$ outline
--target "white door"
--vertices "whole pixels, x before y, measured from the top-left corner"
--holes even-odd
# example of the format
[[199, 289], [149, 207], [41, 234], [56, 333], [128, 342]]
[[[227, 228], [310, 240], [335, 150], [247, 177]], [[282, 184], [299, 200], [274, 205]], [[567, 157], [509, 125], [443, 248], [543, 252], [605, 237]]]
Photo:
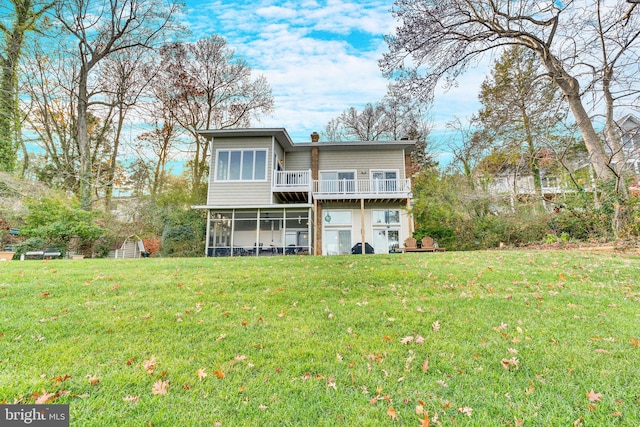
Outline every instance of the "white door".
[[324, 249], [323, 253], [326, 255], [336, 255], [351, 254], [351, 230], [325, 230], [324, 241]]
[[376, 254], [381, 254], [388, 253], [395, 246], [396, 248], [399, 247], [399, 230], [390, 228], [388, 229], [382, 229], [374, 230], [374, 250]]

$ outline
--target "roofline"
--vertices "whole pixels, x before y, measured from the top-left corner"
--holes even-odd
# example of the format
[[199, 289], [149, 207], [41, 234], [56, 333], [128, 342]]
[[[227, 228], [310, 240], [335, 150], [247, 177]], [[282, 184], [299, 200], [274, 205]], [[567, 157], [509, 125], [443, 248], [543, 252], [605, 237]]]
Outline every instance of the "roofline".
[[285, 148], [290, 147], [294, 144], [285, 128], [234, 128], [232, 129], [222, 129], [198, 130], [197, 133], [208, 138], [214, 138], [219, 137], [223, 138], [248, 136], [259, 137], [264, 136], [273, 137]]
[[222, 129], [200, 130], [197, 133], [207, 138], [224, 138], [248, 136], [251, 137], [262, 137], [260, 136], [274, 137], [283, 148], [285, 152], [292, 151], [304, 151], [316, 147], [323, 150], [371, 149], [373, 146], [377, 149], [408, 149], [412, 150], [416, 144], [417, 140], [383, 141], [338, 141], [316, 142], [293, 142], [285, 128], [234, 128], [232, 129]]

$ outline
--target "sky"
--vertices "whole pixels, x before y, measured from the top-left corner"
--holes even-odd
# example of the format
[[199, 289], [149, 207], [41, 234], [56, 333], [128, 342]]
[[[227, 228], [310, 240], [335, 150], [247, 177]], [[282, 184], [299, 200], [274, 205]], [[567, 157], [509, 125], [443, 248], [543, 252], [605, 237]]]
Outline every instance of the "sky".
[[[275, 102], [275, 112], [258, 123], [252, 123], [257, 127], [285, 127], [295, 142], [308, 141], [312, 131], [322, 131], [328, 122], [350, 107], [362, 108], [366, 103], [378, 102], [383, 98], [389, 81], [384, 78], [378, 66], [378, 61], [387, 48], [382, 36], [393, 33], [396, 23], [390, 11], [394, 2], [390, 0], [262, 0], [254, 1], [186, 0], [185, 20], [191, 31], [190, 37], [194, 40], [216, 34], [224, 37], [237, 54], [245, 60], [256, 75], [263, 74], [270, 84]], [[446, 123], [454, 118], [467, 119], [479, 109], [477, 94], [486, 69], [466, 74], [459, 82], [458, 87], [437, 93], [434, 104], [430, 109], [433, 128], [432, 136], [436, 144], [444, 147], [451, 136], [445, 131]]]

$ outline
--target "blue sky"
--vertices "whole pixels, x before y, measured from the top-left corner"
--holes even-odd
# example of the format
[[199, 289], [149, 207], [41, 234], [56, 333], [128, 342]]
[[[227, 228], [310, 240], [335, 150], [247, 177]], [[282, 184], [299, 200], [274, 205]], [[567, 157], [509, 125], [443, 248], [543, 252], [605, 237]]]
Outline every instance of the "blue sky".
[[[285, 127], [295, 141], [307, 141], [311, 132], [321, 131], [329, 120], [351, 106], [360, 108], [368, 102], [377, 102], [384, 96], [388, 82], [382, 75], [377, 63], [387, 48], [382, 36], [393, 32], [395, 23], [390, 11], [393, 2], [378, 0], [302, 0], [298, 1], [270, 0], [246, 1], [186, 0], [187, 9], [185, 17], [195, 39], [217, 34], [223, 36], [238, 55], [245, 59], [256, 74], [264, 74], [272, 87], [275, 103], [275, 112], [254, 127]], [[456, 117], [465, 119], [478, 110], [477, 92], [486, 70], [469, 73], [461, 79], [457, 88], [437, 94], [431, 114], [435, 130], [433, 134], [443, 145], [447, 136], [442, 131], [446, 122]]]

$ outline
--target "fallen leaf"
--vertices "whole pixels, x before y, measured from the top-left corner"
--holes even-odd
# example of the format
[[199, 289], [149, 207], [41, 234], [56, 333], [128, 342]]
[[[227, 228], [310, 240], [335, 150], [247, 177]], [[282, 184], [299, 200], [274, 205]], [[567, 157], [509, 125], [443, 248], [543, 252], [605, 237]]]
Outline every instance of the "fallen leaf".
[[428, 414], [428, 412], [424, 414], [424, 417], [421, 421], [420, 427], [430, 427], [430, 422]]
[[403, 344], [407, 344], [414, 341], [414, 337], [412, 336], [409, 336], [402, 338], [400, 342]]
[[90, 384], [91, 385], [95, 385], [99, 383], [101, 379], [93, 375], [89, 374], [90, 375], [87, 375], [88, 380]]
[[335, 378], [333, 377], [329, 377], [327, 380], [327, 387], [331, 387], [332, 388], [336, 391], [337, 391], [337, 387]]
[[261, 410], [267, 410], [268, 408], [268, 407], [262, 404], [261, 404], [257, 407]]
[[151, 375], [154, 373], [156, 366], [155, 360], [155, 356], [153, 354], [148, 360], [144, 360], [143, 362], [143, 366], [146, 371]]
[[56, 393], [47, 393], [46, 390], [42, 389], [42, 393], [41, 394], [37, 394], [37, 397], [35, 401], [35, 404], [45, 404], [51, 402], [57, 397], [60, 396]]
[[123, 401], [132, 402], [137, 402], [140, 400], [140, 396], [135, 396], [131, 395], [126, 397], [125, 398], [124, 396]]
[[501, 362], [502, 367], [507, 370], [511, 370], [513, 368], [512, 367], [517, 370], [519, 368], [518, 364], [519, 362], [517, 358], [513, 357], [510, 359], [502, 359]]
[[59, 375], [61, 376], [53, 377], [49, 380], [53, 381], [54, 384], [59, 384], [71, 378], [71, 376], [69, 375], [63, 375], [65, 376]]
[[630, 344], [635, 347], [640, 347], [640, 341], [638, 339], [632, 338], [630, 340]]
[[508, 325], [503, 322], [499, 325], [499, 326], [494, 328], [495, 331], [499, 331], [507, 329]]
[[207, 377], [208, 375], [205, 370], [206, 369], [201, 368], [197, 370], [197, 375], [199, 378], [201, 380]]
[[460, 407], [456, 410], [458, 410], [458, 412], [462, 413], [468, 416], [469, 417], [471, 417], [472, 413], [472, 408], [468, 407]]
[[587, 399], [591, 402], [595, 402], [600, 401], [600, 400], [603, 395], [602, 393], [596, 393], [592, 388], [591, 391], [587, 392], [586, 395]]
[[424, 361], [422, 365], [422, 370], [425, 374], [429, 369], [429, 359], [427, 356]]
[[169, 381], [158, 380], [153, 386], [152, 390], [152, 394], [161, 395], [165, 395], [167, 394], [167, 390], [169, 386]]
[[397, 420], [397, 413], [395, 409], [391, 406], [390, 406], [387, 411], [387, 415], [393, 420]]
[[441, 326], [439, 321], [436, 320], [432, 325], [432, 328], [434, 332], [438, 332], [439, 331]]
[[219, 379], [223, 379], [225, 377], [225, 373], [224, 372], [220, 370], [217, 370], [212, 373]]

